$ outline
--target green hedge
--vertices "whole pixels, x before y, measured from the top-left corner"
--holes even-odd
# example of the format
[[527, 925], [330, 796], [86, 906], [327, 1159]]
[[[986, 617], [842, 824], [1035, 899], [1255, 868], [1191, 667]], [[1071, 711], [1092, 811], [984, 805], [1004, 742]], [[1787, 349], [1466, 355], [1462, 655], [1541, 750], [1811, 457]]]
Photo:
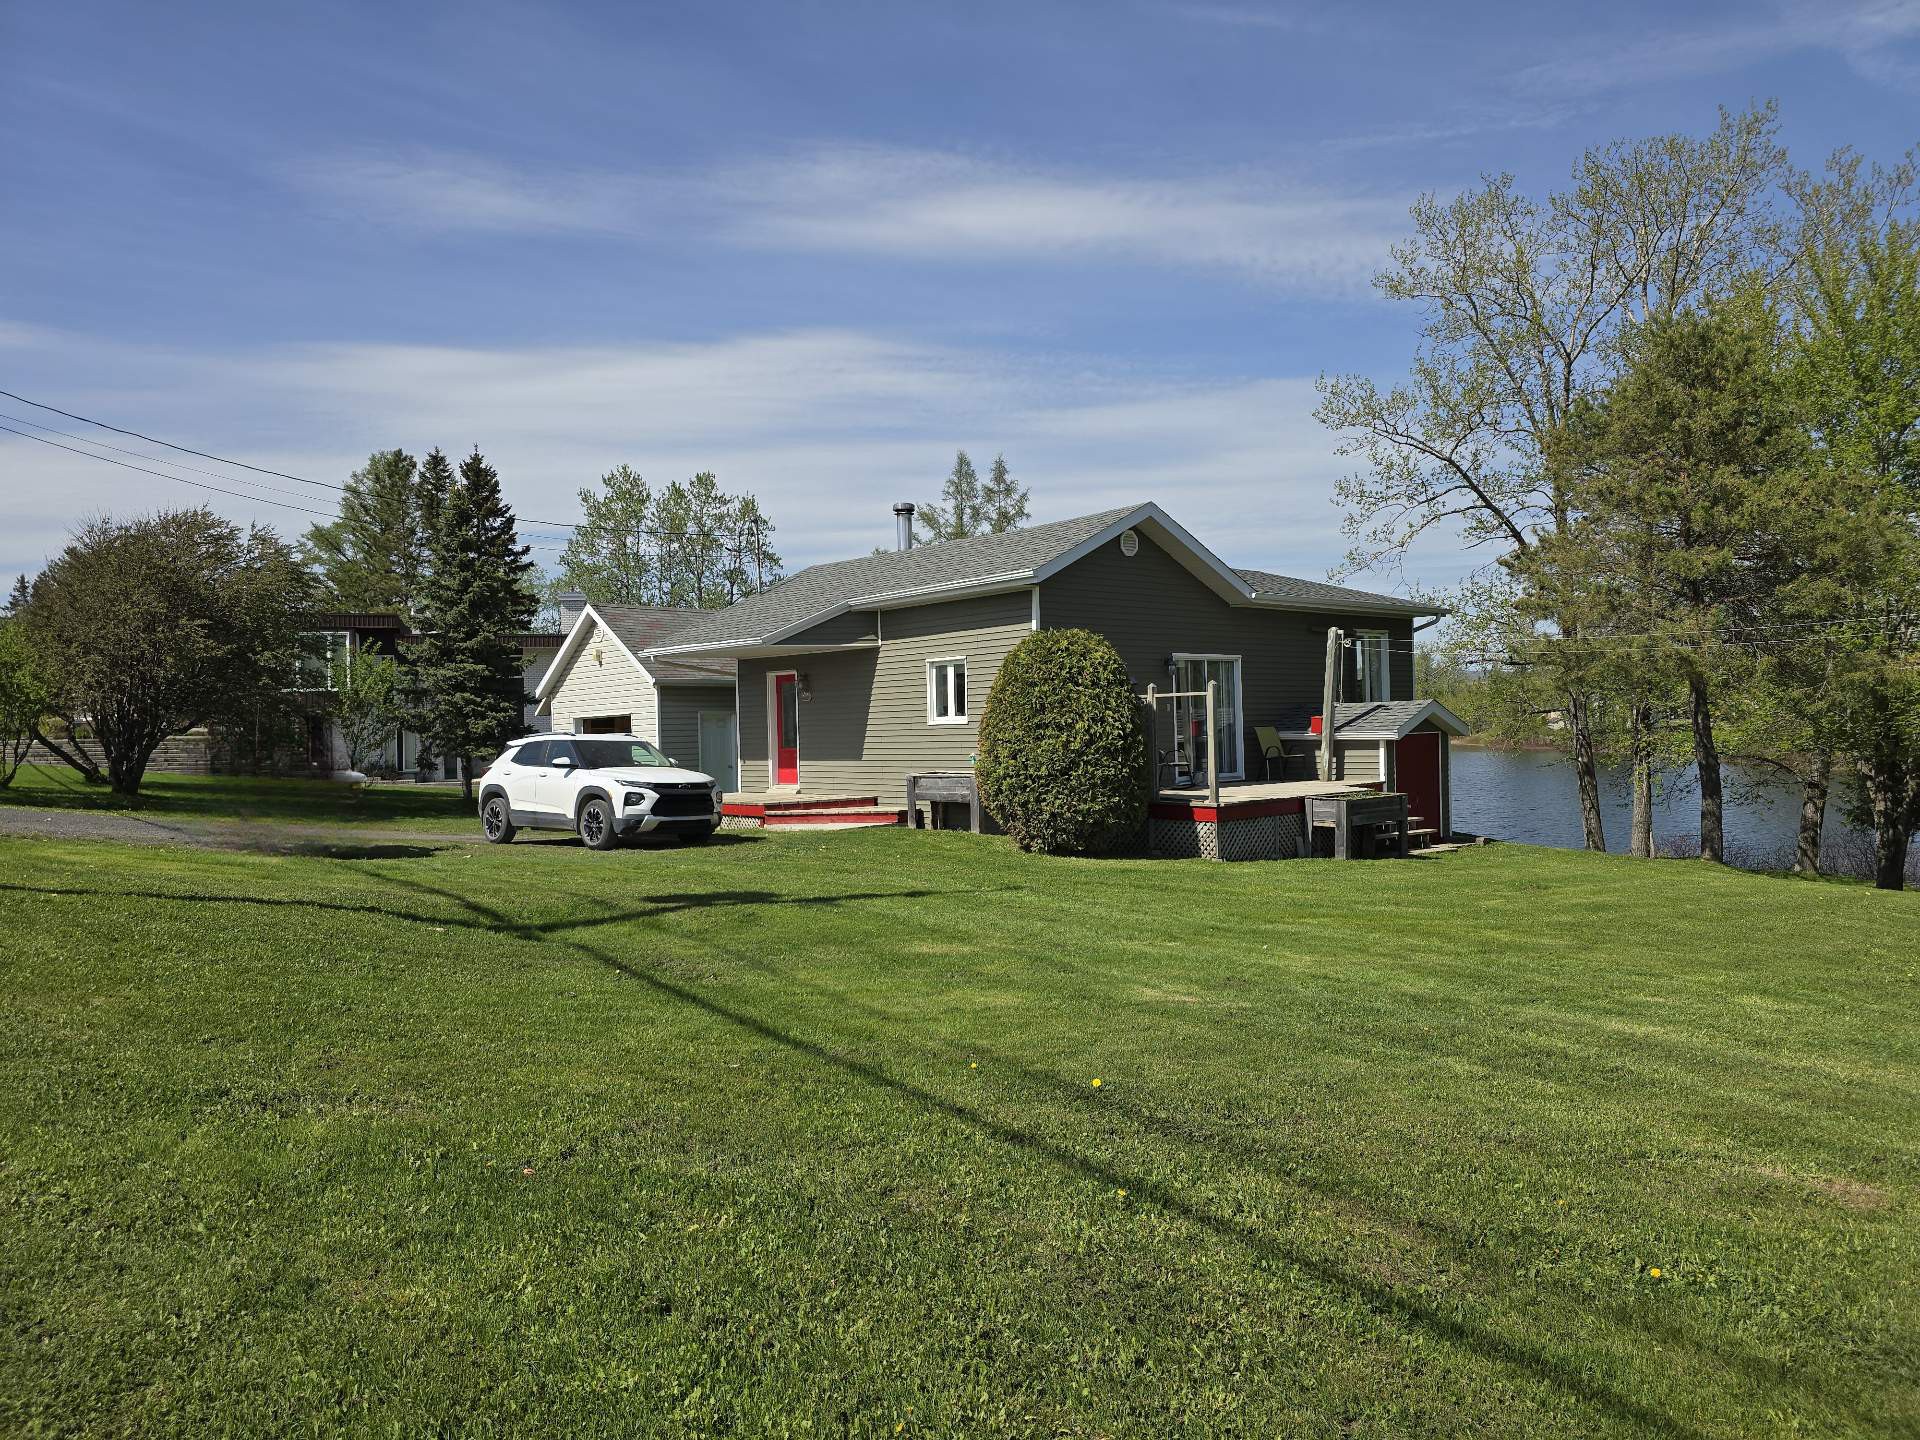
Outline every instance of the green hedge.
[[991, 687], [980, 729], [977, 776], [982, 805], [1023, 849], [1050, 853], [1104, 853], [1135, 848], [1141, 843], [1147, 797], [1143, 708], [1133, 693], [1123, 662], [1109, 642], [1088, 630], [1037, 630], [1011, 650]]

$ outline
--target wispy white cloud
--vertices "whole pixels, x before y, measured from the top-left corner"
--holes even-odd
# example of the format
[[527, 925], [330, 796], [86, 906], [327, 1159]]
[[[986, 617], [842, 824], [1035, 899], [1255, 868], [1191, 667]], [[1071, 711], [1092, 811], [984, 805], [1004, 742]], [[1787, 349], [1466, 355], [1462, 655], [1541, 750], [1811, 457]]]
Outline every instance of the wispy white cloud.
[[[662, 482], [711, 467], [729, 487], [756, 492], [779, 524], [779, 545], [791, 565], [858, 554], [889, 539], [892, 501], [934, 499], [957, 446], [984, 457], [1001, 450], [1034, 494], [1035, 519], [1060, 518], [1134, 500], [1157, 499], [1231, 562], [1322, 575], [1342, 550], [1329, 493], [1342, 463], [1312, 416], [1312, 382], [1302, 377], [1244, 377], [1205, 382], [1065, 356], [1036, 357], [918, 345], [851, 331], [804, 331], [698, 343], [514, 349], [370, 344], [296, 346], [238, 354], [161, 353], [70, 335], [39, 348], [20, 391], [187, 444], [312, 478], [339, 481], [374, 448], [484, 448], [521, 515], [556, 521], [577, 516], [575, 491], [621, 461]], [[277, 509], [269, 499], [327, 507], [332, 495], [284, 482], [255, 502], [214, 496], [0, 434], [6, 524], [0, 526], [0, 574], [40, 566], [80, 516], [205, 501], [238, 520], [256, 519], [297, 534], [310, 517]]]
[[637, 236], [693, 229], [740, 248], [933, 260], [1069, 262], [1096, 260], [1232, 272], [1273, 284], [1318, 292], [1362, 288], [1403, 224], [1408, 196], [1339, 192], [1242, 173], [1141, 177], [1046, 170], [955, 154], [858, 145], [803, 149], [778, 157], [717, 167], [700, 174], [550, 173], [435, 153], [333, 157], [292, 171], [293, 181], [336, 213], [428, 230]]
[[1904, 89], [1920, 88], [1920, 60], [1896, 47], [1920, 37], [1920, 0], [1791, 0], [1784, 4], [1754, 7], [1712, 26], [1678, 27], [1651, 34], [1640, 31], [1618, 41], [1583, 35], [1567, 41], [1570, 53], [1523, 68], [1517, 78], [1522, 89], [1542, 95], [1582, 96], [1695, 75], [1724, 73], [1787, 54], [1820, 50], [1838, 56], [1863, 78]]

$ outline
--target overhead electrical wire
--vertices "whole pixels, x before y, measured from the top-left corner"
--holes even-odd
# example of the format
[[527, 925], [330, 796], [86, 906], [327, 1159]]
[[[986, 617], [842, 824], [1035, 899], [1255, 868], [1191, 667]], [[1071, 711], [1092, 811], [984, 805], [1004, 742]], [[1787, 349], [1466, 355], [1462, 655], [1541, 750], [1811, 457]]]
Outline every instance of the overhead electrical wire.
[[[0, 396], [85, 424], [220, 464], [340, 493], [347, 492], [345, 486], [235, 460], [216, 454], [176, 444], [130, 428], [122, 427], [1, 389]], [[253, 485], [283, 494], [295, 493], [264, 486], [237, 476], [228, 476], [202, 470], [158, 457], [91, 440], [17, 417], [10, 417], [22, 423], [92, 445], [149, 460], [157, 464], [167, 465], [235, 483]], [[645, 537], [656, 542], [664, 540], [707, 539], [712, 537], [690, 535], [686, 532], [637, 527], [613, 531], [617, 534]], [[583, 528], [590, 522], [580, 521], [573, 522], [546, 520], [516, 515], [516, 524], [541, 528], [575, 530]], [[564, 544], [543, 544], [536, 541], [523, 541], [533, 549], [564, 550]], [[257, 498], [253, 496], [203, 485], [198, 487], [241, 498]], [[165, 472], [147, 470], [146, 473], [166, 478], [181, 478]], [[94, 459], [109, 460], [106, 456], [95, 455], [85, 451], [74, 451]], [[41, 437], [18, 431], [11, 431], [25, 438], [37, 440]], [[125, 468], [140, 470], [140, 466], [126, 465]], [[282, 508], [299, 509], [303, 507], [289, 505]], [[722, 546], [726, 548], [741, 549], [745, 547]], [[125, 464], [110, 459], [108, 463]], [[305, 513], [320, 514], [308, 509]], [[71, 449], [66, 446], [55, 446], [64, 449]], [[183, 483], [195, 483], [181, 479]]]

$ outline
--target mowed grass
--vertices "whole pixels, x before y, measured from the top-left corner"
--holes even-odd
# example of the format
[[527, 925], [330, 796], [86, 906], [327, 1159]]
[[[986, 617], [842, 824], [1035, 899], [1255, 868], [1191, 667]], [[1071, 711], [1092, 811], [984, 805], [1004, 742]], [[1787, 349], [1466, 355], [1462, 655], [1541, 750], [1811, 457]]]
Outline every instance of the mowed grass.
[[360, 786], [325, 780], [148, 774], [134, 803], [114, 794], [106, 786], [89, 784], [69, 766], [22, 766], [11, 785], [0, 789], [0, 806], [131, 813], [152, 817], [210, 821], [281, 822], [391, 827], [438, 833], [479, 830], [475, 806], [463, 800], [459, 787], [377, 782]]
[[404, 860], [292, 857], [24, 840], [0, 842], [0, 1305], [0, 1433], [791, 1435], [1704, 1435], [1913, 1433], [1920, 1420], [1918, 897], [1506, 845], [1404, 864], [1081, 862], [1025, 857], [997, 839], [872, 831], [594, 854], [568, 844], [426, 851]]

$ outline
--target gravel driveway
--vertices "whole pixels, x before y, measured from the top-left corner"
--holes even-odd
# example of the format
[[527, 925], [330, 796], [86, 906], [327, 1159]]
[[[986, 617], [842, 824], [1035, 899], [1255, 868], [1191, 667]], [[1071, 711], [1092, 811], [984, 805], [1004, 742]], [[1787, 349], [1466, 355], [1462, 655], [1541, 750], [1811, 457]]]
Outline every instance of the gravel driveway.
[[482, 843], [477, 825], [472, 836], [344, 825], [263, 822], [237, 823], [172, 817], [152, 818], [122, 813], [14, 807], [0, 807], [0, 835], [75, 840], [103, 840], [130, 843], [295, 853], [336, 844], [370, 845], [399, 844], [451, 847]]

